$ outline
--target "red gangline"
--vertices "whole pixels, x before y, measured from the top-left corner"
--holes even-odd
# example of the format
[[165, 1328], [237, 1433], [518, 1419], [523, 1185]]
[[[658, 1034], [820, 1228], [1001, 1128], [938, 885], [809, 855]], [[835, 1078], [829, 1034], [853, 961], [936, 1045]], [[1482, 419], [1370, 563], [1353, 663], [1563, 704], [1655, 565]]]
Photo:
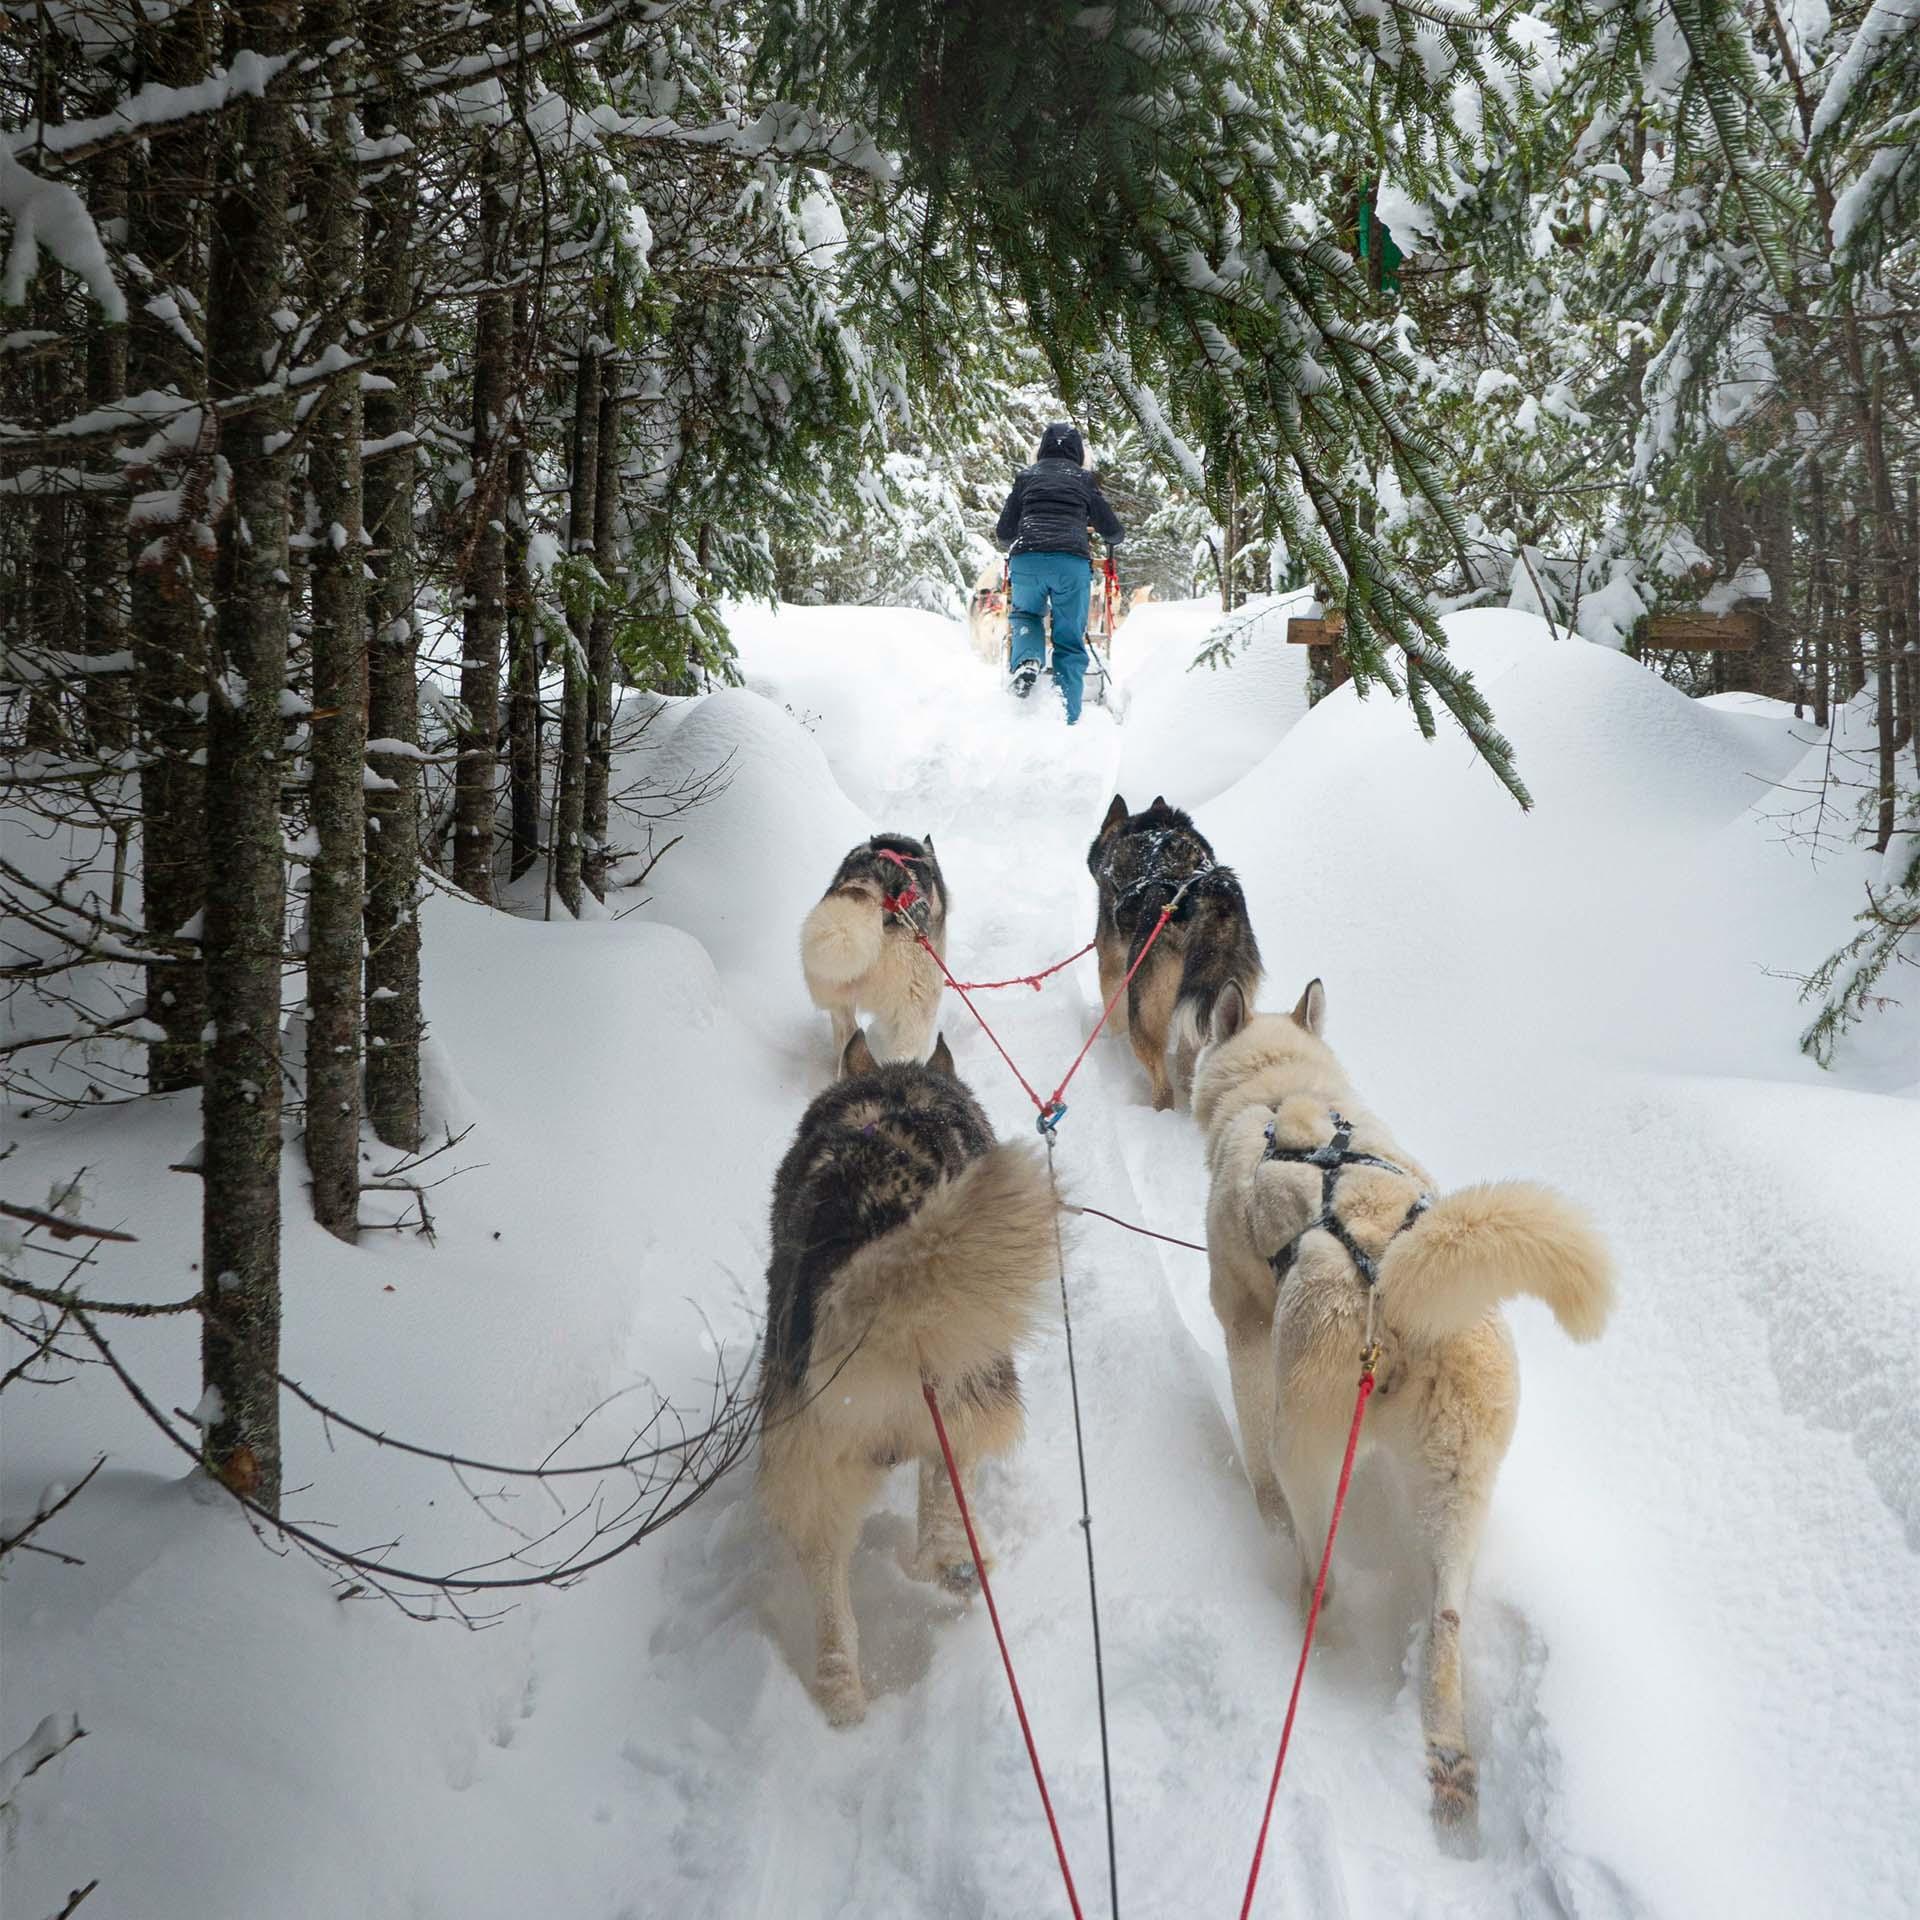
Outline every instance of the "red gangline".
[[1027, 985], [1038, 991], [1043, 980], [1061, 971], [1094, 950], [1096, 942], [1090, 941], [1083, 947], [1056, 964], [1033, 974], [1018, 976], [1009, 979], [985, 982], [953, 982], [955, 986], [977, 991], [1000, 989], [1022, 984]]
[[1103, 1010], [1100, 1017], [1042, 1112], [1043, 1116], [1061, 1107], [1065, 1088], [1079, 1068], [1156, 941], [1168, 923], [1180, 896], [1176, 894], [1161, 911], [1158, 920], [1140, 952]]
[[[1050, 1099], [1043, 1101], [1022, 1073], [968, 995], [968, 987], [957, 981], [924, 932], [914, 928], [916, 939], [935, 961], [946, 981], [960, 996], [1036, 1107], [1044, 1131], [1063, 1109], [1062, 1095], [1168, 922], [1190, 882], [1184, 884], [1160, 913], [1157, 922]], [[888, 849], [877, 849], [879, 856], [910, 872], [907, 860]], [[908, 904], [916, 897], [910, 885], [892, 900]]]
[[923, 1380], [923, 1394], [930, 1412], [1001, 1655], [1045, 1815], [1048, 1823], [1074, 1920], [1084, 1920], [1061, 1835], [1045, 1781], [1037, 1748], [1015, 1673], [952, 1448], [939, 1409], [933, 1383]]
[[1373, 1390], [1376, 1350], [1369, 1348], [1363, 1367], [1329, 1527], [1308, 1614], [1302, 1646], [1239, 1920], [1247, 1920], [1251, 1913], [1277, 1791], [1292, 1732], [1313, 1637], [1321, 1608], [1334, 1544], [1350, 1484], [1361, 1426], [1368, 1399]]

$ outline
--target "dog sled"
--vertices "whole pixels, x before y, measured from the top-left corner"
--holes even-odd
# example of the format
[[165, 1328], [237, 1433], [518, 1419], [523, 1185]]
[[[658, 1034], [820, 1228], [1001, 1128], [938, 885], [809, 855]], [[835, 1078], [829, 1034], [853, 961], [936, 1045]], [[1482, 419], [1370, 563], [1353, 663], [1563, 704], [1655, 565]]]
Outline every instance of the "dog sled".
[[[1112, 673], [1111, 653], [1114, 636], [1122, 616], [1116, 564], [1110, 552], [1100, 560], [1089, 560], [1092, 577], [1085, 640], [1088, 660], [1083, 699], [1109, 709], [1117, 719], [1123, 716], [1125, 702]], [[1012, 668], [1010, 561], [1004, 559], [978, 576], [970, 604], [969, 627], [975, 652], [1007, 672]], [[1051, 666], [1051, 611], [1047, 617], [1047, 652], [1043, 667]]]

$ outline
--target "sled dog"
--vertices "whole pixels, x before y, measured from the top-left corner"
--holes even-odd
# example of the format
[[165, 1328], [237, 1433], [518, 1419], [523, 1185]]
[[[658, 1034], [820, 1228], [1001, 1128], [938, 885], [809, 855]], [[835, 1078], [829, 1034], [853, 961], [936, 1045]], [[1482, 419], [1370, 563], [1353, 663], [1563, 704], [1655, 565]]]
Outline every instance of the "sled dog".
[[1173, 1107], [1175, 1091], [1166, 1060], [1171, 1037], [1180, 1091], [1185, 1092], [1211, 1007], [1229, 984], [1238, 986], [1247, 1006], [1255, 1003], [1262, 977], [1260, 956], [1241, 887], [1232, 870], [1216, 863], [1212, 849], [1188, 815], [1157, 796], [1145, 813], [1129, 814], [1124, 797], [1116, 794], [1087, 857], [1098, 888], [1096, 943], [1102, 1004], [1109, 1002], [1149, 939], [1164, 907], [1178, 897], [1180, 903], [1113, 1016], [1151, 1079], [1155, 1108]]
[[956, 1076], [943, 1037], [930, 1063], [877, 1065], [862, 1032], [854, 1033], [842, 1077], [812, 1102], [778, 1171], [773, 1195], [767, 1326], [762, 1366], [759, 1495], [774, 1526], [798, 1554], [818, 1610], [816, 1687], [830, 1721], [844, 1726], [866, 1713], [849, 1587], [850, 1558], [864, 1517], [890, 1468], [909, 1459], [919, 1462], [917, 1576], [968, 1596], [977, 1578], [921, 1385], [932, 1381], [963, 1480], [980, 1457], [1011, 1450], [1023, 1433], [1023, 1408], [1012, 1351], [1031, 1328], [1055, 1271], [1055, 1201], [1044, 1158], [1036, 1147], [997, 1144], [983, 1110]]
[[1414, 1499], [1433, 1579], [1422, 1715], [1434, 1820], [1443, 1832], [1469, 1839], [1477, 1826], [1477, 1770], [1467, 1744], [1461, 1681], [1461, 1621], [1479, 1535], [1517, 1412], [1516, 1354], [1497, 1304], [1523, 1292], [1542, 1300], [1576, 1341], [1602, 1332], [1614, 1293], [1609, 1256], [1597, 1231], [1571, 1203], [1539, 1185], [1506, 1181], [1440, 1194], [1356, 1093], [1322, 1038], [1326, 997], [1316, 979], [1288, 1017], [1252, 1013], [1237, 986], [1221, 995], [1197, 1069], [1192, 1106], [1207, 1139], [1211, 1178], [1207, 1233], [1213, 1306], [1223, 1328], [1246, 1463], [1260, 1514], [1299, 1548], [1303, 1596], [1310, 1597], [1332, 1510], [1372, 1299], [1379, 1363], [1361, 1448], [1393, 1457]]
[[[869, 1032], [871, 1051], [881, 1061], [926, 1059], [934, 1037], [944, 983], [938, 966], [917, 941], [909, 916], [923, 916], [927, 940], [944, 959], [949, 898], [931, 840], [883, 832], [848, 852], [827, 890], [803, 921], [801, 944], [803, 972], [812, 1001], [831, 1015], [835, 1059], [843, 1059], [863, 1009], [872, 1017]], [[906, 911], [889, 912], [882, 902], [898, 898], [909, 884], [919, 898]], [[889, 851], [908, 861], [908, 872], [881, 856]]]

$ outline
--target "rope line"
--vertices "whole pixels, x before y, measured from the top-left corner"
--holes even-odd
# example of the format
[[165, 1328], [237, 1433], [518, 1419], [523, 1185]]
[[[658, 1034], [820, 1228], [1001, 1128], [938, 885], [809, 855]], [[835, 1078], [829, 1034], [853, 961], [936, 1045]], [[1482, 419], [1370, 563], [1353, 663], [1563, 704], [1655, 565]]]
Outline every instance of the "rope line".
[[1084, 1920], [1061, 1834], [1022, 1697], [960, 1475], [932, 1383], [923, 1379], [923, 1394], [932, 1419], [1014, 1701], [1019, 1722], [1056, 1853], [1074, 1920]]
[[1046, 1135], [1049, 1176], [1056, 1202], [1054, 1222], [1066, 1354], [1070, 1386], [1082, 1511], [1079, 1524], [1083, 1533], [1087, 1567], [1101, 1751], [1109, 1878], [1111, 1920], [1119, 1920], [1116, 1840], [1102, 1642], [1086, 1460], [1062, 1235], [1059, 1222], [1059, 1207], [1063, 1204], [1054, 1163], [1054, 1137], [1050, 1130]]
[[1097, 943], [1090, 941], [1080, 949], [1053, 965], [1033, 973], [1000, 980], [980, 982], [951, 982], [955, 987], [975, 991], [997, 990], [1018, 985], [1027, 985], [1036, 991], [1040, 990], [1042, 981], [1058, 973], [1093, 951]]
[[1210, 1249], [1203, 1243], [1197, 1243], [1129, 1222], [1099, 1208], [1081, 1205], [1067, 1205], [1064, 1210], [1077, 1215], [1088, 1215], [1100, 1218], [1133, 1233], [1197, 1252], [1206, 1253]]
[[1362, 1359], [1362, 1371], [1328, 1531], [1308, 1614], [1302, 1644], [1239, 1919], [1250, 1919], [1277, 1792], [1292, 1733], [1313, 1638], [1323, 1602], [1333, 1548], [1352, 1477], [1359, 1435], [1367, 1403], [1375, 1384], [1374, 1373], [1379, 1351], [1369, 1342]]

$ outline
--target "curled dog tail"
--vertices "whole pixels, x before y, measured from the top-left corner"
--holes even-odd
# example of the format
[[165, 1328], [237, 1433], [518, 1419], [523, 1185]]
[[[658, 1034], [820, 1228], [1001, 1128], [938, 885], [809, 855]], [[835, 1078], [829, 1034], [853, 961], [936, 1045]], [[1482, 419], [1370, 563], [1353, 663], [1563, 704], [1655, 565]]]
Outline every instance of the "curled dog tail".
[[883, 916], [878, 900], [847, 891], [828, 892], [810, 911], [803, 922], [801, 944], [803, 970], [810, 989], [841, 989], [864, 976], [880, 958], [884, 928]]
[[1603, 1330], [1613, 1301], [1611, 1258], [1598, 1231], [1579, 1209], [1549, 1189], [1521, 1181], [1474, 1185], [1440, 1198], [1413, 1226], [1390, 1242], [1379, 1267], [1383, 1306], [1390, 1322], [1408, 1336], [1438, 1341], [1460, 1333], [1504, 1299], [1528, 1293], [1546, 1304], [1572, 1339], [1588, 1342]]
[[857, 1251], [835, 1274], [821, 1297], [815, 1351], [844, 1353], [858, 1342], [868, 1355], [936, 1380], [955, 1381], [990, 1368], [1031, 1331], [1056, 1271], [1055, 1198], [1043, 1155], [1031, 1146], [1000, 1144], [933, 1189], [910, 1218]]

